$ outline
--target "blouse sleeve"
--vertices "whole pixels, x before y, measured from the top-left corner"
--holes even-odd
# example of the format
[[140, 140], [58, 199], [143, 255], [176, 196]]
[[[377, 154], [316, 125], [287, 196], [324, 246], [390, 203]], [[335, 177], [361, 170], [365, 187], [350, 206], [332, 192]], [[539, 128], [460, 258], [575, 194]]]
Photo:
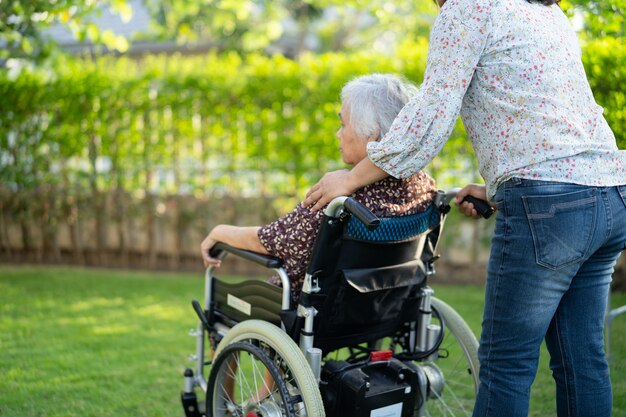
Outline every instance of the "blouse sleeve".
[[389, 131], [379, 142], [369, 142], [368, 147], [368, 155], [372, 162], [391, 175], [398, 178], [407, 178], [425, 166], [441, 149], [447, 140], [459, 115], [463, 99], [484, 49], [490, 32], [489, 5], [490, 0], [448, 0], [442, 8], [432, 29], [429, 46], [428, 59], [423, 82], [417, 94], [405, 106], [396, 118]]

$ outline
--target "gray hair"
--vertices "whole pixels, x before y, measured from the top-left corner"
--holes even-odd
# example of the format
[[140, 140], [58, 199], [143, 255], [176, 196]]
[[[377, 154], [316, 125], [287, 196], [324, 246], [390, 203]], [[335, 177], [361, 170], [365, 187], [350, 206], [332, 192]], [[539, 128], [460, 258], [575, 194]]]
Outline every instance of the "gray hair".
[[341, 94], [341, 102], [348, 108], [351, 125], [358, 137], [364, 140], [371, 138], [381, 138], [390, 128], [392, 123], [402, 108], [417, 91], [417, 87], [399, 76], [391, 74], [371, 74], [358, 77], [347, 83], [343, 88]]

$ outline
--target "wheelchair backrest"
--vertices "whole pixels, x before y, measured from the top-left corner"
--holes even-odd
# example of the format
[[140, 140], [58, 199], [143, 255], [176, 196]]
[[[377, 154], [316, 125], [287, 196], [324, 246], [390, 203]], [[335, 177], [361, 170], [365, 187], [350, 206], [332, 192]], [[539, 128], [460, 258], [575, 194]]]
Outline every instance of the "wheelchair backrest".
[[302, 292], [299, 303], [305, 307], [313, 307], [318, 311], [314, 328], [314, 345], [325, 351], [369, 341], [373, 341], [392, 334], [405, 322], [416, 320], [418, 312], [420, 288], [424, 285], [444, 215], [434, 204], [424, 212], [412, 215], [382, 219], [378, 227], [371, 232], [356, 217], [344, 212], [337, 217], [325, 216], [307, 271], [313, 284], [310, 292]]

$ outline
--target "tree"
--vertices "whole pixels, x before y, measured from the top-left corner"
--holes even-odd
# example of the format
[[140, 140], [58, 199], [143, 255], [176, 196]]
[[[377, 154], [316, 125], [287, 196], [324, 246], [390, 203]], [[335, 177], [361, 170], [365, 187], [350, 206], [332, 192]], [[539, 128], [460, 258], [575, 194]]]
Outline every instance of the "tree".
[[623, 37], [625, 33], [626, 23], [624, 12], [626, 9], [626, 0], [593, 1], [581, 0], [562, 0], [562, 6], [567, 13], [571, 16], [577, 15], [581, 17], [584, 23], [583, 27], [585, 36], [589, 38], [612, 37]]
[[[292, 40], [286, 48], [284, 41], [281, 46], [289, 55], [298, 56], [303, 50], [312, 49], [316, 52], [340, 51], [369, 48], [373, 42], [380, 51], [390, 52], [390, 44], [395, 44], [407, 36], [427, 36], [437, 10], [433, 3], [402, 0], [391, 2], [380, 0], [365, 1], [359, 0], [201, 0], [146, 0], [146, 4], [151, 12], [160, 38], [184, 43], [195, 42], [208, 42], [220, 49], [244, 52], [273, 49], [282, 37]], [[305, 44], [307, 38], [317, 39], [314, 46]]]
[[187, 43], [200, 41], [209, 42], [222, 49], [245, 51], [262, 49], [272, 41], [279, 38], [282, 33], [280, 21], [285, 14], [282, 2], [266, 0], [257, 1], [253, 0], [146, 0], [145, 3], [152, 15], [159, 38], [165, 40], [175, 40], [180, 43]]
[[124, 52], [128, 47], [128, 42], [123, 38], [109, 31], [102, 31], [95, 25], [89, 21], [89, 17], [107, 7], [119, 14], [126, 19], [132, 15], [132, 11], [126, 0], [59, 0], [55, 1], [41, 0], [0, 0], [0, 60], [6, 60], [14, 58], [38, 61], [48, 57], [55, 48], [54, 42], [43, 37], [42, 30], [56, 23], [62, 23], [72, 30], [77, 39], [83, 41], [87, 39], [96, 44], [102, 44], [111, 49], [115, 49]]

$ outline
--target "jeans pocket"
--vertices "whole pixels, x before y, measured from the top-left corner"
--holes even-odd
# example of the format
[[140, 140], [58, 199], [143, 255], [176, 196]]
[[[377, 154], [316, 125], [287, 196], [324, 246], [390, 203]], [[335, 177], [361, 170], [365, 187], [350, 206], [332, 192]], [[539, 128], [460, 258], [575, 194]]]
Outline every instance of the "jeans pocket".
[[537, 264], [554, 270], [559, 269], [581, 260], [587, 252], [595, 231], [596, 215], [596, 189], [588, 188], [581, 191], [560, 194], [542, 195], [529, 195], [522, 197], [534, 244]]
[[622, 200], [623, 201], [625, 206], [626, 206], [626, 185], [622, 185], [617, 187]]

